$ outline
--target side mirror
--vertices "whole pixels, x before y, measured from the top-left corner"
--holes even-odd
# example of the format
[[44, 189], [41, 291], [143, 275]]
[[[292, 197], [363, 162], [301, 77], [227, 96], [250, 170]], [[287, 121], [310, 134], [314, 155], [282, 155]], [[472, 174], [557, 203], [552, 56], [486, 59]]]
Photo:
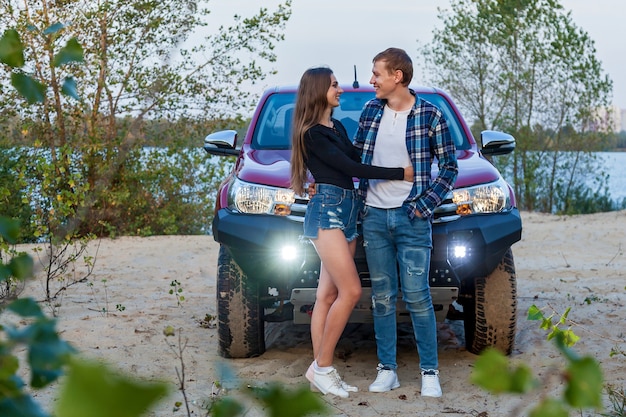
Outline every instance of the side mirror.
[[515, 138], [511, 135], [503, 132], [486, 130], [481, 132], [481, 147], [482, 145], [481, 153], [484, 155], [501, 155], [511, 153], [515, 148]]
[[237, 139], [237, 131], [233, 130], [225, 130], [210, 134], [205, 137], [203, 147], [206, 152], [213, 155], [224, 156], [235, 156], [239, 155], [239, 150], [236, 149]]

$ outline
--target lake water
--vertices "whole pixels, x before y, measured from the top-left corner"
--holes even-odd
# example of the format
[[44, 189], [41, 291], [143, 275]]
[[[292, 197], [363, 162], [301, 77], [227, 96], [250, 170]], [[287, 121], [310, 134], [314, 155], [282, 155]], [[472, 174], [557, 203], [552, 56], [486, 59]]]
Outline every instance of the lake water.
[[[607, 186], [610, 194], [611, 200], [620, 205], [626, 198], [626, 152], [596, 152], [595, 155], [598, 159], [601, 166], [598, 171], [609, 175]], [[506, 180], [511, 184], [511, 172], [505, 171], [501, 171]], [[587, 182], [588, 186], [592, 189], [597, 186], [590, 177]]]
[[600, 152], [596, 154], [604, 161], [605, 172], [611, 175], [608, 182], [611, 198], [615, 201], [621, 202], [626, 196], [626, 152]]

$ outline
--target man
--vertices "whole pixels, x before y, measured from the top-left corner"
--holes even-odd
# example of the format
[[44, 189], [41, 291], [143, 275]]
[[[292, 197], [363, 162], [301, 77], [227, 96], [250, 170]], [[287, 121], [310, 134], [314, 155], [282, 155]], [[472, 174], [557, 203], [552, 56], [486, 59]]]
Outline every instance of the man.
[[[361, 150], [362, 163], [390, 167], [413, 165], [414, 177], [413, 183], [397, 180], [360, 180], [359, 191], [366, 201], [362, 220], [364, 244], [371, 281], [374, 325], [379, 363], [377, 377], [369, 387], [370, 392], [385, 392], [399, 387], [396, 357], [397, 334], [395, 305], [398, 293], [398, 270], [403, 299], [410, 314], [419, 356], [422, 379], [421, 396], [440, 397], [442, 393], [439, 381], [436, 321], [428, 282], [432, 240], [432, 215], [435, 208], [452, 188], [458, 172], [454, 143], [442, 112], [432, 104], [421, 99], [408, 87], [413, 75], [412, 61], [403, 49], [389, 48], [374, 57], [371, 81], [377, 97], [367, 103], [361, 115], [354, 145]], [[431, 166], [434, 156], [438, 159], [439, 172], [435, 179], [431, 180]]]

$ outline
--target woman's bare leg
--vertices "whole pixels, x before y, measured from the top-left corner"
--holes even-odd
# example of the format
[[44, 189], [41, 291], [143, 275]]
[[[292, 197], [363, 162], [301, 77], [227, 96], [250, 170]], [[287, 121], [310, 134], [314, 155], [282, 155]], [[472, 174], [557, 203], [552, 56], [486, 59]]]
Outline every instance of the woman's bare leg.
[[[320, 297], [316, 302], [312, 318], [311, 330], [315, 357], [320, 367], [332, 365], [335, 348], [353, 309], [361, 295], [361, 287], [353, 257], [356, 242], [347, 242], [343, 233], [340, 229], [330, 229], [328, 230], [319, 230], [318, 238], [313, 242], [323, 265], [318, 286], [318, 293]], [[320, 309], [316, 312], [318, 302], [321, 302]]]
[[312, 313], [311, 320], [311, 336], [313, 351], [313, 357], [317, 358], [322, 341], [324, 329], [326, 325], [327, 316], [331, 306], [336, 300], [338, 292], [337, 288], [333, 283], [326, 268], [324, 262], [321, 265], [319, 281], [316, 293], [316, 299]]

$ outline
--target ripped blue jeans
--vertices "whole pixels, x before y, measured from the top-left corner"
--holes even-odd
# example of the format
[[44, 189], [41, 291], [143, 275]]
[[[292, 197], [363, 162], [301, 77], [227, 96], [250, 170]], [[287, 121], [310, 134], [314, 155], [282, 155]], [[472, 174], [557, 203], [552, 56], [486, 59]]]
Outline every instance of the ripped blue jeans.
[[348, 242], [353, 240], [358, 237], [357, 228], [357, 217], [361, 207], [360, 200], [355, 189], [345, 189], [334, 185], [317, 183], [316, 186], [316, 192], [307, 205], [304, 222], [304, 231], [303, 238], [318, 239], [318, 229], [323, 229], [323, 230], [336, 228], [342, 230]]
[[408, 218], [405, 208], [381, 209], [367, 206], [363, 212], [363, 230], [364, 244], [371, 281], [374, 325], [378, 358], [380, 363], [393, 369], [397, 368], [396, 354], [397, 344], [396, 303], [399, 291], [398, 282], [400, 281], [402, 297], [410, 314], [420, 361], [420, 369], [438, 369], [437, 336], [436, 320], [428, 281], [432, 241], [432, 226], [430, 220], [416, 217], [412, 220]]

